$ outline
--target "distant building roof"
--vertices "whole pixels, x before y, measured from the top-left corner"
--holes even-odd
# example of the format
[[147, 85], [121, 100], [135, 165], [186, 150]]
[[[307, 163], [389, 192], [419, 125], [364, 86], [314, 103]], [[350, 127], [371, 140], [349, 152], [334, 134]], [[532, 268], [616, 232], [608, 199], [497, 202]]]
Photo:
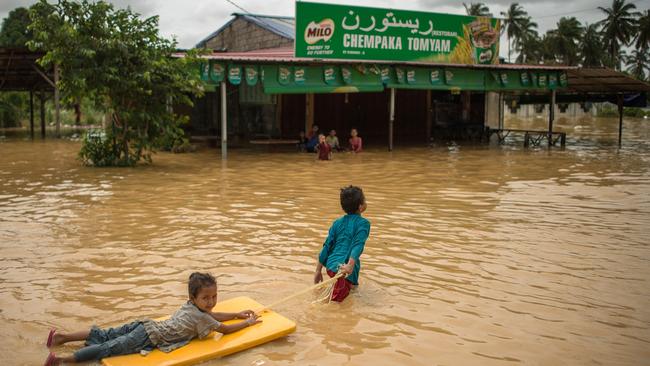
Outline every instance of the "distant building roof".
[[295, 19], [294, 17], [273, 16], [244, 13], [233, 13], [234, 18], [229, 21], [221, 27], [197, 43], [196, 47], [199, 48], [204, 47], [209, 40], [215, 37], [231, 24], [235, 20], [238, 18], [242, 18], [282, 37], [293, 40], [294, 39]]

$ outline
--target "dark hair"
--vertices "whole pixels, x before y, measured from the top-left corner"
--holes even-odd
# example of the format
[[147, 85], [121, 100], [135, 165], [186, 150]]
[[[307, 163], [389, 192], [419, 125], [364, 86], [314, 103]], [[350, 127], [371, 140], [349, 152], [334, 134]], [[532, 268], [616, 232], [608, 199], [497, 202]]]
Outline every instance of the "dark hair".
[[352, 214], [358, 212], [359, 208], [365, 201], [365, 197], [361, 188], [354, 186], [350, 185], [341, 189], [340, 196], [340, 201], [342, 209], [348, 214]]
[[203, 273], [195, 272], [190, 275], [188, 283], [188, 293], [191, 298], [195, 298], [198, 294], [201, 289], [207, 287], [216, 286], [216, 280], [212, 275], [208, 273]]

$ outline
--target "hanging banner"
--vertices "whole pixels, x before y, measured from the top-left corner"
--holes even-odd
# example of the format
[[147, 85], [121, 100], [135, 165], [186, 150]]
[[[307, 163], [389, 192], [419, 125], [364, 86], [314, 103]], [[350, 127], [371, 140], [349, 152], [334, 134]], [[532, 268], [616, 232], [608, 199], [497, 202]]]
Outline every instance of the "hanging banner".
[[508, 74], [505, 72], [501, 72], [499, 75], [499, 80], [502, 86], [507, 86], [508, 82]]
[[529, 72], [520, 72], [520, 81], [523, 86], [528, 86], [530, 82], [529, 80], [528, 73]]
[[566, 72], [561, 72], [559, 78], [559, 83], [561, 87], [566, 87], [568, 84], [568, 80]]
[[557, 86], [557, 75], [554, 73], [552, 73], [548, 75], [548, 87], [551, 89], [555, 89]]
[[430, 80], [431, 84], [436, 85], [442, 84], [441, 83], [441, 74], [440, 70], [436, 69], [430, 72]]
[[333, 66], [327, 66], [323, 67], [323, 77], [326, 84], [331, 85], [336, 83], [336, 68]]
[[247, 85], [252, 86], [256, 85], [258, 78], [258, 74], [257, 67], [255, 66], [250, 65], [245, 67], [245, 71], [246, 81]]
[[305, 83], [305, 71], [304, 67], [295, 67], [294, 70], [294, 82], [298, 85], [304, 85]]
[[445, 74], [444, 72], [445, 78], [445, 82], [447, 85], [451, 85], [453, 81], [454, 75], [454, 73], [450, 70], [445, 70]]
[[225, 68], [222, 64], [218, 63], [211, 63], [210, 74], [210, 79], [213, 81], [218, 83], [224, 80], [225, 72]]
[[398, 83], [401, 84], [405, 83], [405, 74], [403, 69], [398, 67], [395, 68], [396, 78]]
[[210, 79], [210, 66], [209, 62], [205, 62], [207, 63], [201, 63], [200, 66], [201, 80], [204, 81], [209, 81]]
[[539, 74], [538, 77], [538, 86], [541, 87], [546, 87], [547, 85], [547, 75], [545, 74]]
[[346, 84], [351, 84], [352, 82], [352, 74], [350, 68], [346, 66], [342, 66], [341, 69], [342, 78]]
[[238, 85], [241, 83], [242, 75], [242, 68], [239, 66], [234, 65], [230, 65], [228, 71], [228, 79], [230, 83], [234, 85]]
[[401, 61], [436, 62], [462, 64], [498, 64], [500, 21], [492, 18], [354, 6], [317, 3], [296, 1], [295, 40], [295, 57]]
[[381, 77], [382, 83], [387, 84], [390, 80], [390, 71], [391, 71], [390, 67], [386, 66], [383, 66], [381, 70]]
[[289, 83], [290, 79], [291, 71], [289, 67], [287, 66], [279, 66], [278, 69], [278, 83], [282, 85], [286, 85]]
[[409, 84], [413, 84], [417, 82], [416, 78], [416, 74], [415, 70], [411, 69], [409, 69], [408, 71], [407, 69], [406, 75], [407, 83]]

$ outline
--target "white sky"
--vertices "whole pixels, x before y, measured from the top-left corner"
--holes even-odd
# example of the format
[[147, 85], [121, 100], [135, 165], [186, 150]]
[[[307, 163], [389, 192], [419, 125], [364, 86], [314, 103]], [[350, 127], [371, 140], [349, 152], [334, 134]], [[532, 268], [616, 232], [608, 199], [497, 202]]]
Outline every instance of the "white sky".
[[[160, 15], [160, 32], [167, 37], [175, 36], [181, 48], [191, 48], [199, 41], [223, 25], [231, 18], [230, 14], [241, 11], [226, 0], [110, 0], [119, 8], [129, 6], [135, 11], [145, 16]], [[603, 18], [603, 14], [597, 7], [610, 7], [613, 0], [542, 0], [538, 1], [520, 0], [518, 1], [538, 25], [540, 34], [554, 27], [561, 16], [574, 16], [582, 23], [594, 23]], [[318, 2], [369, 6], [455, 14], [466, 14], [461, 1], [438, 0], [320, 0]], [[294, 16], [295, 0], [231, 0], [251, 13], [270, 15]], [[0, 18], [4, 19], [10, 10], [20, 6], [30, 6], [36, 0], [0, 0]], [[501, 11], [506, 11], [509, 5], [518, 0], [494, 0], [485, 2], [493, 14], [498, 17]], [[650, 8], [650, 0], [632, 0], [639, 12]], [[506, 38], [502, 39], [501, 55], [506, 56]]]

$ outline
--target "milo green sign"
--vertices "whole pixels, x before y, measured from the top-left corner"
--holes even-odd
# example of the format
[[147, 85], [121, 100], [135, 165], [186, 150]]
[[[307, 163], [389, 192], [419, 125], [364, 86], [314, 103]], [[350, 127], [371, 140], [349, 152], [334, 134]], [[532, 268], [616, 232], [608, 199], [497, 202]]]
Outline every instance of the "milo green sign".
[[500, 20], [490, 18], [353, 6], [296, 1], [296, 15], [295, 56], [305, 58], [399, 61], [421, 61], [463, 64], [498, 64]]

